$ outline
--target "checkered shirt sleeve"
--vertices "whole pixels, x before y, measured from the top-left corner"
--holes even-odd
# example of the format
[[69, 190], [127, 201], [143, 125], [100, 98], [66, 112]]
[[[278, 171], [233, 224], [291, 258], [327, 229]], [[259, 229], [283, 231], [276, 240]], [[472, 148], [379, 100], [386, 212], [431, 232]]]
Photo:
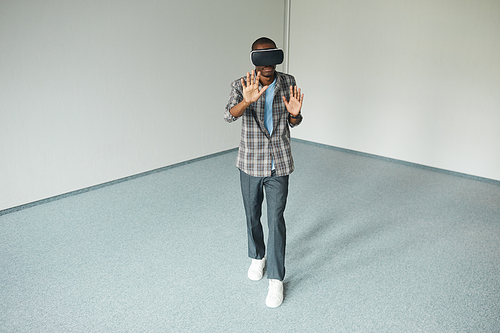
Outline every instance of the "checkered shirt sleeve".
[[[284, 104], [282, 96], [289, 100], [290, 96], [290, 86], [296, 86], [294, 77], [280, 72], [276, 72], [276, 76], [277, 80], [273, 102], [273, 129], [271, 136], [266, 129], [264, 123], [265, 93], [247, 108], [241, 117], [242, 121], [241, 136], [236, 165], [239, 169], [251, 176], [260, 177], [271, 176], [272, 159], [275, 161], [276, 176], [284, 176], [293, 172], [294, 166], [291, 150], [290, 141], [290, 128], [298, 125], [294, 125], [289, 122], [289, 114]], [[230, 123], [240, 119], [235, 117], [228, 111], [233, 107], [242, 101], [243, 97], [241, 79], [232, 82], [230, 97], [225, 109], [224, 120]], [[263, 88], [259, 82], [259, 89]]]

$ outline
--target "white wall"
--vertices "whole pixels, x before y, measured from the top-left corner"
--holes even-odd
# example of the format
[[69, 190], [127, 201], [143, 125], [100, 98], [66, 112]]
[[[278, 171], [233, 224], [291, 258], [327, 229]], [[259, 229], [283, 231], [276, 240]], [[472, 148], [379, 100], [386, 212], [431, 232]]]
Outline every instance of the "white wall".
[[295, 75], [305, 94], [304, 123], [292, 132], [298, 138], [469, 174], [493, 179], [500, 180], [500, 1], [474, 0], [427, 0], [417, 1], [395, 0], [316, 0], [306, 1], [292, 0], [291, 13], [290, 72]]
[[0, 210], [228, 149], [238, 146], [240, 124], [226, 124], [223, 120], [223, 110], [228, 98], [230, 82], [252, 68], [249, 58], [251, 43], [260, 36], [269, 36], [281, 45], [283, 41], [283, 1], [243, 0], [138, 1], [104, 0], [77, 1], [59, 0], [35, 1], [0, 1]]
[[[86, 1], [47, 0], [43, 2], [19, 1], [0, 1], [0, 210], [235, 147], [239, 139], [240, 124], [226, 124], [222, 119], [223, 108], [228, 98], [230, 81], [252, 69], [248, 55], [250, 44], [255, 38], [267, 35], [283, 46], [283, 16], [285, 0], [145, 1], [96, 0]], [[306, 1], [292, 0], [290, 70], [306, 94], [304, 109], [305, 122], [292, 132], [298, 138], [494, 179], [500, 180], [500, 6], [499, 1], [447, 0], [414, 2], [397, 0], [312, 0]]]

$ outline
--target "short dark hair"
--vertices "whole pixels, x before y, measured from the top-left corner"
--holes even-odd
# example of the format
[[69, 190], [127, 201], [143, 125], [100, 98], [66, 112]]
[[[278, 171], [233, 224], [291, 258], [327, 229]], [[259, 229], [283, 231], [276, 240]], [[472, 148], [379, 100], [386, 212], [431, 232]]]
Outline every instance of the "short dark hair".
[[275, 42], [269, 38], [267, 37], [259, 37], [252, 45], [252, 50], [254, 50], [258, 45], [267, 44], [272, 44], [274, 47], [275, 48], [277, 47]]

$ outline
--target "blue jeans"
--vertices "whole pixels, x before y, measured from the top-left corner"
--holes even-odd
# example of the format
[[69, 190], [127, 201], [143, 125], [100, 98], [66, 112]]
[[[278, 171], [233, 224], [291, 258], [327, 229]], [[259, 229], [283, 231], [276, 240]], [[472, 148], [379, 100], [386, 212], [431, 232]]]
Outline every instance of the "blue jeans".
[[287, 199], [288, 191], [289, 176], [276, 176], [274, 170], [270, 177], [252, 177], [240, 170], [240, 174], [241, 188], [245, 210], [247, 223], [248, 245], [248, 254], [250, 258], [257, 259], [262, 259], [266, 254], [266, 249], [261, 221], [262, 209], [262, 205], [265, 191], [267, 207], [267, 216], [269, 232], [267, 247], [267, 273], [269, 279], [277, 279], [283, 281], [285, 274], [285, 265], [286, 229], [284, 214]]

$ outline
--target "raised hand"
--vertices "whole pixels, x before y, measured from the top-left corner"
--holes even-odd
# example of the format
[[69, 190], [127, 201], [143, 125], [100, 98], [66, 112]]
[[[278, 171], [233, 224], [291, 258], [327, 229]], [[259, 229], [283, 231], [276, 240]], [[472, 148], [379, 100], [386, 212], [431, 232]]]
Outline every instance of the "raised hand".
[[268, 86], [263, 87], [259, 92], [259, 86], [260, 72], [257, 73], [257, 76], [255, 76], [255, 70], [252, 70], [251, 76], [247, 71], [246, 81], [246, 85], [242, 77], [241, 81], [243, 89], [243, 98], [246, 103], [250, 104], [258, 100], [268, 87]]
[[304, 97], [304, 94], [301, 94], [301, 89], [296, 86], [294, 87], [290, 86], [290, 101], [287, 101], [285, 96], [283, 96], [283, 100], [285, 104], [287, 110], [291, 115], [295, 117], [299, 114], [301, 110]]

